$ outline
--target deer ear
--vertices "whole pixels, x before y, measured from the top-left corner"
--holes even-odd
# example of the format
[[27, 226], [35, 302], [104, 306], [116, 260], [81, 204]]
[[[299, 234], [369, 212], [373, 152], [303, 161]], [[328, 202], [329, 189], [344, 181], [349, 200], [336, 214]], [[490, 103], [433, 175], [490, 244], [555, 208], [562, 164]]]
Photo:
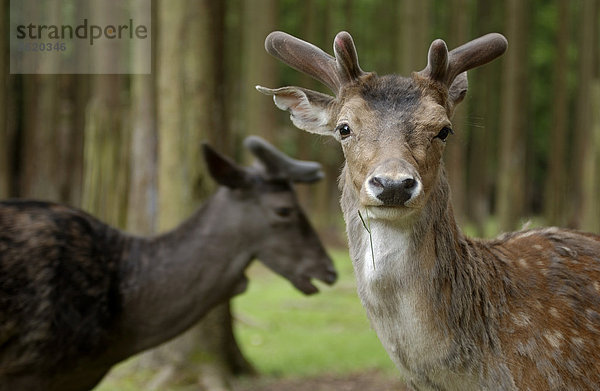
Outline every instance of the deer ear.
[[282, 110], [286, 110], [290, 112], [290, 117], [295, 126], [308, 132], [333, 136], [333, 128], [331, 119], [330, 108], [335, 98], [328, 95], [298, 87], [284, 87], [276, 89], [270, 89], [260, 86], [256, 86], [257, 90], [264, 94], [273, 96], [274, 101], [276, 106]]
[[466, 95], [468, 88], [468, 84], [467, 73], [466, 71], [459, 74], [454, 80], [452, 84], [449, 89], [449, 97], [453, 104], [456, 105], [462, 101]]
[[248, 187], [250, 184], [250, 180], [248, 175], [244, 169], [236, 164], [228, 158], [220, 154], [207, 144], [203, 144], [204, 157], [211, 177], [219, 184], [231, 188], [239, 188]]

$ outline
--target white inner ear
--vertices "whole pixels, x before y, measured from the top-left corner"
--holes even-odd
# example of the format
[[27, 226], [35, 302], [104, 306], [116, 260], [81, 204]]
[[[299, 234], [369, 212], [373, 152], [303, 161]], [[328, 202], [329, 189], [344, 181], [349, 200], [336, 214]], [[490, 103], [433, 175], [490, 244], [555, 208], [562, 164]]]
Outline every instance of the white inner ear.
[[299, 128], [314, 133], [332, 135], [331, 128], [329, 125], [329, 114], [327, 108], [317, 103], [312, 105], [305, 92], [298, 90], [274, 94], [273, 98], [277, 107], [283, 110], [287, 110], [291, 113], [290, 117], [294, 125]]
[[449, 96], [453, 103], [456, 104], [460, 103], [465, 97], [467, 92], [468, 86], [467, 72], [465, 71], [458, 75], [453, 82], [449, 90]]

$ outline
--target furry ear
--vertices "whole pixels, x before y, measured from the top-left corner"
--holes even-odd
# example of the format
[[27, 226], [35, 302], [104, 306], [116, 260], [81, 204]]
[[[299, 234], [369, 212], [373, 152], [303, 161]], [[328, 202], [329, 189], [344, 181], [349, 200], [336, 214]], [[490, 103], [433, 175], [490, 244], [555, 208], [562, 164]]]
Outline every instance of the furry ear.
[[248, 187], [250, 184], [250, 180], [249, 176], [244, 169], [236, 164], [228, 158], [220, 154], [207, 144], [203, 144], [204, 157], [211, 177], [219, 184], [231, 188], [239, 188]]
[[298, 87], [284, 87], [276, 89], [271, 89], [260, 86], [256, 86], [257, 90], [264, 94], [273, 96], [274, 101], [276, 106], [282, 110], [286, 110], [290, 112], [290, 117], [295, 126], [308, 132], [333, 136], [333, 127], [331, 124], [330, 106], [335, 99], [331, 96], [314, 91]]
[[258, 159], [265, 166], [267, 173], [275, 177], [282, 177], [293, 182], [300, 183], [310, 183], [318, 181], [324, 177], [321, 165], [317, 162], [296, 160], [288, 156], [263, 139], [257, 136], [248, 136], [244, 141], [245, 147], [249, 149]]
[[454, 80], [452, 84], [449, 89], [449, 97], [453, 104], [455, 106], [463, 100], [466, 95], [468, 88], [468, 84], [467, 73], [466, 71], [459, 74]]

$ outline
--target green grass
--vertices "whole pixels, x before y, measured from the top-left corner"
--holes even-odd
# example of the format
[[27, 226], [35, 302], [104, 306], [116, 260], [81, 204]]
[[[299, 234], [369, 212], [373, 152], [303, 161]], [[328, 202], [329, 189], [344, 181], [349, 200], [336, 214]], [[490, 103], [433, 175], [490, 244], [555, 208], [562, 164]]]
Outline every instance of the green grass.
[[357, 296], [351, 262], [345, 250], [331, 252], [339, 274], [339, 281], [332, 287], [320, 284], [321, 293], [307, 297], [296, 291], [286, 280], [267, 272], [260, 266], [254, 266], [249, 272], [251, 284], [248, 291], [233, 301], [234, 315], [237, 320], [236, 333], [243, 351], [261, 373], [278, 376], [301, 376], [325, 373], [344, 373], [374, 369], [390, 372], [395, 369], [371, 328]]

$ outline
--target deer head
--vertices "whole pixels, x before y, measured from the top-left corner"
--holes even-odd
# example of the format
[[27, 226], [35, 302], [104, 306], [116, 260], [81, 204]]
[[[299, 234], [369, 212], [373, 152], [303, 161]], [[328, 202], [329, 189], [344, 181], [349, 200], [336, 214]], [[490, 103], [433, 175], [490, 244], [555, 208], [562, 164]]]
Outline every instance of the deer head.
[[224, 206], [219, 208], [218, 225], [231, 224], [230, 232], [239, 232], [243, 226], [245, 232], [254, 233], [257, 237], [252, 240], [252, 255], [261, 261], [269, 268], [287, 279], [298, 289], [306, 294], [316, 293], [319, 289], [310, 282], [313, 277], [329, 284], [335, 282], [337, 276], [332, 262], [306, 216], [299, 205], [292, 183], [312, 183], [324, 177], [319, 163], [292, 159], [261, 138], [254, 136], [245, 138], [244, 144], [257, 159], [257, 164], [251, 168], [241, 167], [226, 157], [221, 155], [207, 145], [204, 145], [204, 154], [210, 174], [222, 187], [215, 197], [215, 202], [219, 202]]
[[341, 179], [344, 195], [358, 202], [358, 208], [367, 208], [375, 218], [395, 219], [422, 208], [440, 175], [441, 159], [446, 140], [453, 132], [451, 120], [455, 107], [465, 96], [467, 89], [466, 71], [486, 63], [501, 55], [507, 48], [507, 40], [501, 34], [488, 34], [450, 51], [442, 40], [433, 41], [429, 49], [427, 66], [409, 77], [393, 75], [379, 76], [371, 72], [365, 72], [360, 68], [353, 40], [347, 32], [341, 32], [336, 35], [333, 46], [335, 57], [308, 43], [282, 32], [273, 32], [266, 38], [265, 47], [268, 52], [294, 68], [307, 74], [325, 84], [335, 93], [335, 97], [298, 87], [287, 87], [272, 89], [256, 86], [260, 92], [273, 96], [276, 106], [291, 113], [291, 119], [295, 126], [310, 132], [332, 136], [341, 143], [346, 162]]

